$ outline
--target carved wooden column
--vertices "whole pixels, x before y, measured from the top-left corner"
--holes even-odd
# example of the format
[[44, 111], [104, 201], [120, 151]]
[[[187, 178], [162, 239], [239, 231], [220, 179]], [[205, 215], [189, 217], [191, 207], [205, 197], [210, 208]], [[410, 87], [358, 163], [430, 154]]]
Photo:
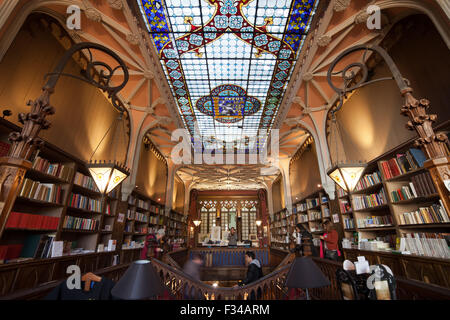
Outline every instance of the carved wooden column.
[[408, 130], [415, 130], [418, 134], [419, 138], [415, 142], [415, 147], [421, 147], [428, 159], [424, 165], [429, 171], [437, 190], [447, 212], [450, 212], [450, 195], [449, 191], [444, 184], [444, 180], [450, 179], [450, 158], [446, 146], [448, 138], [444, 133], [435, 133], [431, 125], [437, 120], [437, 115], [433, 114], [427, 114], [427, 110], [430, 106], [430, 102], [425, 99], [418, 100], [413, 97], [412, 93], [412, 89], [409, 88], [401, 92], [405, 99], [405, 104], [401, 110], [402, 114], [410, 118], [407, 124]]
[[41, 129], [48, 129], [51, 123], [44, 119], [47, 115], [54, 114], [54, 108], [49, 105], [49, 98], [53, 91], [52, 89], [44, 89], [42, 94], [37, 100], [28, 102], [27, 105], [31, 107], [31, 111], [26, 114], [22, 113], [18, 114], [19, 120], [23, 125], [21, 132], [14, 132], [10, 134], [9, 139], [12, 144], [8, 157], [0, 158], [0, 237], [2, 235], [11, 210], [18, 194], [22, 188], [24, 177], [26, 172], [32, 165], [29, 159], [38, 145], [39, 147], [43, 142], [38, 136]]

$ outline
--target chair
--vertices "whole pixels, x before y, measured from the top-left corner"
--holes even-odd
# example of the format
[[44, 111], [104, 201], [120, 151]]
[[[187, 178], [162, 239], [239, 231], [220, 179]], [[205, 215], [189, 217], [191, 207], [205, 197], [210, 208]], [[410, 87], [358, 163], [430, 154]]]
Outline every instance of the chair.
[[347, 271], [339, 267], [336, 271], [336, 277], [340, 292], [343, 300], [361, 300], [359, 295], [358, 293], [356, 280], [349, 270]]

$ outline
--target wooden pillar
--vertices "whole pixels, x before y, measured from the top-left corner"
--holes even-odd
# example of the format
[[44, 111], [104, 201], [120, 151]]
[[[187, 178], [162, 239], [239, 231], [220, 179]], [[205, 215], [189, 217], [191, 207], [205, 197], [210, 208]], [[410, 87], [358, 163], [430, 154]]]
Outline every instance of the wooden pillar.
[[402, 114], [410, 119], [407, 124], [407, 129], [416, 131], [419, 137], [415, 142], [415, 147], [421, 147], [429, 160], [425, 162], [424, 166], [428, 169], [441, 199], [447, 212], [450, 212], [450, 193], [444, 184], [444, 180], [450, 179], [450, 166], [449, 162], [450, 158], [446, 146], [448, 138], [444, 133], [435, 133], [432, 124], [437, 120], [437, 115], [433, 114], [427, 114], [427, 110], [430, 106], [430, 102], [425, 99], [418, 100], [413, 97], [411, 87], [402, 91], [402, 94], [405, 99], [405, 103], [401, 111]]
[[31, 162], [21, 159], [6, 157], [2, 157], [0, 160], [0, 239], [2, 235], [11, 210], [18, 195], [22, 187], [26, 171], [32, 166]]

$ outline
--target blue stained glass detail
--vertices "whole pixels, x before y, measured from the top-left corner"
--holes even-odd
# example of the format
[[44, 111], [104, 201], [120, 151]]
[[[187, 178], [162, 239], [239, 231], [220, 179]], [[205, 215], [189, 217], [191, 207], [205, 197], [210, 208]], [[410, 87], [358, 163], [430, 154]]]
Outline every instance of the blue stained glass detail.
[[281, 49], [279, 55], [280, 59], [287, 59], [291, 57], [291, 53], [292, 53], [291, 51], [286, 49]]
[[255, 40], [256, 46], [263, 46], [267, 44], [268, 43], [268, 39], [266, 35], [264, 33], [263, 35], [259, 35], [255, 37]]
[[286, 69], [290, 68], [291, 64], [287, 61], [284, 61], [279, 64], [279, 68], [282, 70], [288, 70]]
[[168, 60], [170, 61], [166, 62], [166, 66], [171, 69], [175, 69], [178, 68], [179, 65], [178, 62], [177, 62], [173, 60]]
[[245, 27], [241, 29], [241, 37], [248, 40], [253, 38], [254, 27]]
[[269, 46], [269, 51], [274, 52], [278, 50], [279, 50], [280, 46], [281, 46], [281, 42], [279, 41], [273, 41], [269, 43], [268, 48]]
[[166, 58], [170, 59], [174, 59], [178, 57], [178, 56], [175, 50], [173, 49], [165, 49], [164, 51], [163, 49], [164, 55], [165, 53]]
[[229, 14], [233, 15], [237, 13], [237, 9], [234, 4], [234, 1], [228, 0], [226, 0], [224, 4], [224, 6], [222, 6], [220, 10], [221, 14]]
[[278, 80], [282, 80], [287, 77], [287, 73], [283, 71], [278, 72], [276, 75], [276, 77]]
[[184, 86], [183, 82], [182, 82], [178, 80], [177, 80], [173, 82], [173, 85], [176, 87], [180, 88]]
[[177, 40], [176, 44], [179, 50], [183, 51], [187, 51], [189, 47], [189, 43], [187, 41], [181, 40]]
[[220, 29], [227, 28], [228, 26], [228, 17], [224, 16], [216, 16], [214, 20], [215, 22], [215, 26]]
[[243, 23], [243, 19], [242, 17], [232, 16], [234, 17], [230, 17], [229, 22], [229, 26], [234, 29], [238, 29], [242, 28]]
[[[179, 111], [187, 128], [193, 133], [194, 122], [198, 122], [201, 135], [223, 141], [236, 142], [239, 149], [244, 147], [240, 140], [246, 136], [253, 136], [258, 129], [269, 129], [276, 115], [297, 57], [304, 43], [304, 36], [309, 29], [313, 14], [320, 0], [284, 0], [280, 1], [266, 0], [255, 1], [243, 0], [136, 0], [164, 68], [173, 95], [177, 97]], [[265, 23], [264, 18], [273, 18], [270, 24]], [[267, 139], [262, 139], [263, 146]]]
[[217, 28], [213, 27], [210, 27], [206, 26], [208, 27], [204, 27], [204, 35], [206, 39], [214, 39], [218, 36], [217, 35], [215, 32], [217, 31]]
[[173, 78], [175, 79], [179, 79], [181, 77], [181, 73], [176, 70], [173, 70], [169, 75]]
[[279, 81], [276, 82], [272, 85], [276, 88], [282, 88], [284, 84], [283, 82]]
[[196, 46], [200, 46], [201, 45], [203, 41], [203, 37], [196, 34], [192, 34], [190, 37], [189, 42], [194, 45]]

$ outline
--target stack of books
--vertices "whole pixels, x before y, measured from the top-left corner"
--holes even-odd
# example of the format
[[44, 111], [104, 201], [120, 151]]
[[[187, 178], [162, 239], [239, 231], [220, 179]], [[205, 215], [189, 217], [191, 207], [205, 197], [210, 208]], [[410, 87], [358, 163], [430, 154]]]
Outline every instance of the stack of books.
[[423, 167], [426, 158], [423, 152], [419, 149], [411, 148], [404, 154], [397, 154], [396, 158], [391, 159], [387, 161], [380, 161], [380, 162], [384, 176], [387, 180], [395, 177], [417, 169]]
[[47, 183], [42, 183], [26, 178], [24, 182], [19, 196], [37, 200], [61, 204], [62, 203], [63, 191], [60, 185], [58, 185]]
[[69, 181], [73, 174], [74, 169], [69, 166], [57, 163], [51, 163], [47, 160], [38, 156], [34, 160], [32, 165], [32, 169], [51, 175], [56, 177], [65, 181]]
[[432, 205], [428, 207], [421, 207], [416, 210], [417, 211], [407, 212], [399, 215], [400, 225], [410, 224], [419, 224], [442, 223], [446, 223], [450, 222], [449, 216], [443, 205], [441, 201], [440, 202]]

